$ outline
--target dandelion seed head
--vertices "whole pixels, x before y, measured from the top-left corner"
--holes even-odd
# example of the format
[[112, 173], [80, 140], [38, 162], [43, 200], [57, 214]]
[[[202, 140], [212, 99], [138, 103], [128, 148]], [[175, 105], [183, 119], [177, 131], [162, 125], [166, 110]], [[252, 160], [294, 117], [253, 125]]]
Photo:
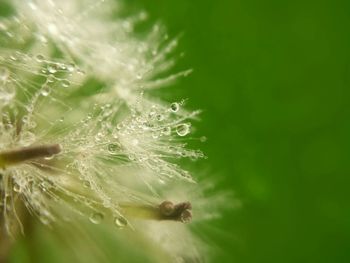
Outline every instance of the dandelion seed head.
[[[81, 218], [94, 225], [113, 224], [116, 230], [127, 229], [135, 231], [153, 242], [178, 262], [187, 258], [200, 258], [200, 242], [183, 223], [191, 222], [193, 213], [198, 218], [205, 218], [205, 209], [200, 210], [201, 189], [197, 188], [192, 174], [180, 166], [180, 160], [204, 158], [204, 154], [199, 150], [187, 148], [187, 140], [192, 138], [192, 123], [200, 112], [185, 110], [185, 101], [165, 102], [156, 100], [147, 94], [148, 89], [164, 87], [177, 79], [189, 75], [191, 69], [163, 78], [156, 77], [171, 68], [175, 61], [168, 58], [177, 45], [178, 39], [168, 39], [162, 26], [157, 23], [146, 36], [140, 37], [133, 30], [136, 25], [148, 17], [144, 12], [114, 21], [111, 14], [118, 11], [119, 6], [108, 1], [72, 0], [54, 1], [17, 1], [12, 3], [15, 9], [13, 16], [0, 19], [0, 42], [7, 44], [0, 51], [0, 194], [0, 209], [3, 213], [4, 225], [8, 233], [15, 235], [18, 228], [23, 232], [19, 204], [23, 204], [29, 212], [45, 225], [51, 226]], [[95, 91], [88, 87], [99, 86]]]

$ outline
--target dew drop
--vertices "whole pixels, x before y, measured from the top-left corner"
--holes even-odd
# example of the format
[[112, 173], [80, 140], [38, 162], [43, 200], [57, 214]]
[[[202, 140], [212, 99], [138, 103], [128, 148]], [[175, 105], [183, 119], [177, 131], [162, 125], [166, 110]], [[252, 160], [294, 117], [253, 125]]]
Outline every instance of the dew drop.
[[78, 68], [77, 71], [77, 73], [81, 75], [85, 75], [86, 74], [84, 70]]
[[151, 135], [153, 139], [155, 139], [159, 138], [159, 133], [156, 131], [152, 132], [152, 135]]
[[179, 136], [186, 136], [190, 131], [190, 125], [188, 124], [180, 124], [176, 127], [176, 131]]
[[123, 217], [116, 217], [114, 221], [115, 225], [119, 228], [124, 228], [128, 224], [126, 219]]
[[98, 212], [93, 213], [91, 214], [89, 219], [92, 223], [96, 224], [100, 224], [104, 218], [103, 214]]
[[54, 157], [54, 155], [52, 155], [44, 157], [45, 160], [52, 160]]
[[84, 180], [83, 182], [83, 186], [86, 188], [90, 188], [90, 186], [91, 186], [89, 181], [88, 180]]
[[71, 81], [69, 81], [65, 79], [61, 81], [61, 83], [62, 87], [66, 87], [65, 88], [69, 87], [71, 83], [69, 82]]
[[164, 120], [164, 116], [161, 114], [157, 114], [156, 117], [157, 120], [160, 121]]
[[39, 62], [43, 62], [45, 58], [44, 57], [43, 55], [39, 54], [36, 56], [36, 61]]
[[162, 132], [164, 135], [168, 135], [167, 136], [171, 134], [171, 127], [167, 126], [168, 127], [164, 127], [162, 130]]
[[20, 192], [21, 190], [21, 189], [20, 185], [16, 184], [14, 184], [13, 188], [14, 192]]
[[47, 81], [48, 82], [50, 82], [51, 83], [55, 81], [55, 77], [54, 76], [50, 74], [49, 76], [48, 74]]
[[116, 155], [118, 152], [120, 148], [120, 145], [116, 143], [110, 143], [109, 145], [108, 143], [107, 150], [108, 148], [108, 153], [112, 155]]
[[172, 112], [177, 112], [178, 111], [180, 107], [178, 103], [176, 102], [175, 102], [171, 104], [170, 107], [170, 108]]
[[45, 84], [42, 86], [41, 93], [41, 95], [44, 96], [48, 96], [49, 95], [51, 90], [49, 86]]
[[136, 74], [136, 78], [139, 80], [141, 80], [143, 76], [141, 75], [143, 74], [140, 73]]
[[22, 117], [22, 122], [24, 123], [28, 123], [29, 119], [29, 117], [30, 116], [26, 115]]
[[69, 72], [73, 72], [75, 69], [75, 64], [71, 63], [67, 64], [67, 69]]
[[47, 69], [49, 73], [53, 74], [57, 72], [56, 65], [49, 65]]

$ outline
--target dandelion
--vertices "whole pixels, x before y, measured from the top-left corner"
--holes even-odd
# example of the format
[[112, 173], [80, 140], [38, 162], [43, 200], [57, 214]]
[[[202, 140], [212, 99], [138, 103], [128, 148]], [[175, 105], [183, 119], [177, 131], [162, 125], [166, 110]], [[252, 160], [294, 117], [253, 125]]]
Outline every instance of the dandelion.
[[[0, 40], [7, 48], [0, 48], [0, 192], [1, 227], [4, 233], [13, 238], [26, 231], [22, 218], [27, 212], [49, 227], [86, 219], [93, 225], [113, 225], [118, 229], [125, 229], [135, 234], [124, 237], [138, 240], [142, 235], [157, 248], [162, 256], [158, 261], [198, 260], [202, 258], [200, 242], [185, 224], [191, 221], [193, 213], [204, 214], [192, 202], [191, 198], [203, 196], [189, 171], [184, 170], [177, 161], [182, 158], [196, 159], [204, 157], [202, 151], [188, 149], [184, 140], [191, 133], [191, 122], [199, 113], [184, 110], [184, 101], [170, 103], [158, 102], [144, 94], [147, 89], [165, 85], [188, 72], [179, 73], [164, 79], [156, 79], [157, 74], [168, 69], [174, 63], [165, 59], [177, 41], [172, 41], [160, 49], [161, 30], [158, 24], [144, 40], [132, 36], [133, 25], [147, 16], [143, 14], [116, 21], [104, 19], [113, 5], [104, 1], [65, 1], [13, 1], [14, 14], [0, 21]], [[150, 258], [157, 258], [151, 251]]]

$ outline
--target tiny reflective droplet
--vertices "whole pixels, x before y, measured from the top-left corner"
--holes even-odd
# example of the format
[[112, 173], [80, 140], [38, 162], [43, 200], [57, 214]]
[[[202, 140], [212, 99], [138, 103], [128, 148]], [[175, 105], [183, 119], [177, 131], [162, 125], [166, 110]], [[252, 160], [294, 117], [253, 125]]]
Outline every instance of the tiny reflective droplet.
[[71, 82], [70, 84], [70, 81], [66, 80], [62, 80], [61, 83], [62, 86], [66, 88], [70, 86]]
[[21, 189], [20, 185], [16, 184], [14, 184], [13, 188], [14, 192], [20, 192], [21, 190]]
[[55, 77], [54, 76], [50, 74], [49, 76], [48, 74], [47, 81], [47, 82], [51, 82], [51, 83], [55, 81]]
[[92, 223], [96, 224], [100, 224], [104, 218], [103, 214], [98, 212], [94, 213], [92, 213], [89, 219]]
[[168, 127], [165, 127], [162, 129], [162, 133], [165, 135], [170, 135], [171, 133], [171, 127], [167, 126]]
[[114, 221], [115, 225], [119, 228], [124, 228], [128, 224], [126, 219], [123, 217], [116, 217]]
[[170, 107], [171, 111], [173, 112], [177, 112], [178, 111], [180, 107], [178, 103], [175, 102], [171, 104]]
[[107, 150], [108, 148], [108, 153], [113, 155], [117, 154], [120, 148], [120, 146], [116, 143], [110, 143], [109, 145], [108, 143]]
[[190, 125], [188, 124], [180, 124], [176, 127], [176, 131], [179, 136], [186, 136], [190, 131]]
[[53, 74], [57, 72], [56, 65], [49, 65], [47, 69], [49, 73]]
[[157, 114], [156, 117], [157, 120], [160, 121], [164, 120], [164, 116], [161, 114]]
[[52, 155], [44, 157], [45, 160], [52, 160], [54, 157], [54, 155]]
[[153, 131], [155, 132], [152, 132], [152, 138], [155, 139], [159, 138], [159, 133], [157, 131]]
[[48, 96], [51, 90], [49, 86], [47, 85], [43, 85], [41, 91], [41, 95], [44, 96]]
[[36, 61], [39, 62], [43, 62], [45, 58], [44, 57], [43, 55], [39, 54], [36, 56]]
[[90, 186], [91, 186], [89, 181], [88, 180], [84, 180], [83, 182], [83, 186], [86, 188], [90, 188]]
[[73, 72], [75, 69], [75, 65], [76, 64], [70, 63], [66, 65], [66, 67], [69, 72]]

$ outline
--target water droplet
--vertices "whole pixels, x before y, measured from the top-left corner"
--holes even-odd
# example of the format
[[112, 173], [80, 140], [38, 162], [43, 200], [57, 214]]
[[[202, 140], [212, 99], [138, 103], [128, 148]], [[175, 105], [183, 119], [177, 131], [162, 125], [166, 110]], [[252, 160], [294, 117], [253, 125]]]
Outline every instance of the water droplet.
[[159, 138], [159, 133], [157, 131], [153, 131], [155, 132], [152, 132], [152, 138], [155, 139]]
[[75, 69], [75, 64], [71, 63], [68, 63], [70, 64], [66, 64], [68, 65], [66, 66], [68, 71], [71, 72], [73, 72]]
[[107, 150], [108, 148], [108, 153], [113, 155], [118, 154], [118, 153], [120, 149], [120, 145], [117, 143], [110, 143], [109, 145], [108, 143]]
[[78, 68], [77, 71], [78, 74], [85, 75], [85, 71], [81, 69]]
[[21, 190], [21, 189], [20, 185], [16, 184], [14, 184], [13, 189], [15, 192], [20, 192]]
[[175, 102], [171, 104], [170, 107], [171, 111], [173, 112], [177, 112], [178, 111], [180, 107], [178, 103]]
[[104, 218], [103, 214], [98, 212], [94, 212], [96, 213], [92, 213], [90, 216], [90, 218], [89, 218], [92, 223], [96, 224], [100, 224]]
[[43, 55], [39, 54], [36, 56], [36, 61], [39, 62], [43, 62], [45, 58], [44, 57]]
[[162, 132], [164, 135], [168, 135], [167, 136], [171, 134], [171, 127], [167, 126], [168, 127], [164, 127], [162, 130]]
[[157, 114], [156, 117], [157, 120], [160, 121], [164, 120], [164, 116], [161, 114]]
[[51, 83], [55, 81], [55, 77], [54, 76], [50, 74], [50, 75], [47, 76], [47, 82], [50, 82]]
[[24, 123], [28, 123], [29, 119], [29, 117], [30, 116], [26, 115], [22, 117], [22, 122]]
[[56, 69], [57, 65], [53, 64], [54, 65], [49, 65], [47, 68], [48, 72], [52, 74], [56, 73], [57, 71], [57, 67]]
[[65, 79], [61, 81], [61, 83], [62, 87], [66, 87], [65, 88], [69, 87], [71, 83], [69, 82], [71, 81], [69, 81]]
[[179, 136], [186, 136], [190, 131], [190, 125], [188, 124], [180, 124], [176, 127], [176, 131]]
[[41, 95], [44, 96], [48, 96], [51, 90], [51, 89], [48, 85], [44, 84], [42, 87], [41, 91]]
[[128, 222], [127, 221], [124, 217], [119, 217], [121, 216], [117, 217], [116, 217], [114, 221], [115, 225], [119, 228], [125, 228], [123, 227], [127, 226]]
[[129, 153], [128, 157], [130, 161], [135, 161], [137, 159], [134, 155], [130, 154]]
[[89, 181], [88, 180], [84, 180], [83, 182], [83, 186], [86, 188], [90, 188], [91, 185]]
[[95, 140], [99, 142], [100, 141], [103, 139], [104, 135], [102, 132], [98, 132], [95, 136]]
[[54, 157], [54, 155], [52, 155], [44, 157], [45, 160], [52, 160]]

